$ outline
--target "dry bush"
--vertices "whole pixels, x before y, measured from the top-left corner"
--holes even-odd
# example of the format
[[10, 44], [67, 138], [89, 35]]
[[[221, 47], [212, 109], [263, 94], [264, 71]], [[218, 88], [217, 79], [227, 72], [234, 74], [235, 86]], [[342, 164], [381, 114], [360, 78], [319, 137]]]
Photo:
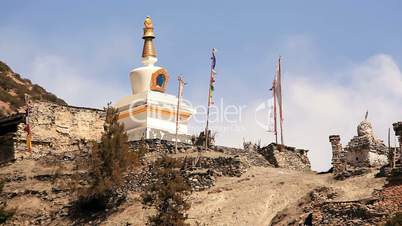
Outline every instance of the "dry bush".
[[3, 207], [0, 207], [0, 224], [3, 224], [4, 223], [14, 215], [15, 213], [14, 211], [6, 210], [5, 209], [4, 205]]
[[398, 213], [389, 220], [388, 220], [384, 226], [402, 226], [402, 212], [400, 212]]
[[257, 140], [259, 141], [256, 143], [255, 143], [251, 141], [245, 141], [243, 138], [243, 150], [249, 151], [252, 150], [257, 150], [261, 149], [261, 140]]
[[1, 179], [3, 180], [0, 180], [0, 194], [2, 192], [5, 185], [5, 180]]
[[[198, 136], [194, 135], [191, 138], [192, 144], [198, 146], [205, 146], [205, 131], [202, 131]], [[215, 140], [216, 132], [211, 132], [211, 130], [208, 130], [208, 146], [214, 145]]]
[[190, 191], [190, 186], [187, 184], [180, 171], [181, 163], [177, 160], [164, 155], [155, 162], [153, 166], [152, 172], [155, 176], [154, 182], [150, 184], [147, 190], [142, 196], [143, 202], [145, 205], [154, 206], [158, 212], [156, 215], [149, 218], [149, 225], [173, 225], [182, 226], [189, 225], [184, 222], [187, 218], [184, 212], [190, 208], [190, 204], [186, 202], [185, 197], [186, 193]]

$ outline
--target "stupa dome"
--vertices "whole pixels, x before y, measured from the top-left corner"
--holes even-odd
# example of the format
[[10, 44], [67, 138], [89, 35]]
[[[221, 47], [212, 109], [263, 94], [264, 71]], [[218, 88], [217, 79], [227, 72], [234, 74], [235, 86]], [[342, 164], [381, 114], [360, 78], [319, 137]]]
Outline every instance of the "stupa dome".
[[362, 121], [357, 127], [357, 132], [358, 136], [364, 136], [368, 135], [373, 136], [373, 131], [372, 124], [366, 119]]

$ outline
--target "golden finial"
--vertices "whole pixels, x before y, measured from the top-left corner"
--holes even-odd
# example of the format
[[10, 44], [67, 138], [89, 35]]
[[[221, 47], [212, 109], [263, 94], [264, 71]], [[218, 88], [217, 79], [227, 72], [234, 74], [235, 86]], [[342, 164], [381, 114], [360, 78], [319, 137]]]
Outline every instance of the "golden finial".
[[155, 48], [153, 44], [153, 39], [155, 38], [153, 24], [151, 18], [148, 16], [147, 16], [144, 22], [144, 29], [143, 27], [144, 32], [143, 37], [144, 41], [144, 45], [143, 50], [142, 57], [147, 57], [151, 56], [156, 57], [156, 52]]
[[150, 16], [147, 16], [144, 22], [144, 28], [153, 28], [152, 20], [151, 20]]

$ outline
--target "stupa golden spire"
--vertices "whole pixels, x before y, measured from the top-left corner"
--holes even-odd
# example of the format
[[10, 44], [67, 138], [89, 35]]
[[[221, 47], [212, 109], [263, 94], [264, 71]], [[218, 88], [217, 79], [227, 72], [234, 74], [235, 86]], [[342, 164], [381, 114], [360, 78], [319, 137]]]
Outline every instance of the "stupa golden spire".
[[156, 57], [156, 51], [153, 42], [154, 37], [155, 39], [153, 24], [151, 18], [148, 16], [147, 16], [144, 22], [144, 29], [143, 27], [144, 32], [143, 36], [144, 42], [142, 57], [144, 58], [149, 56]]

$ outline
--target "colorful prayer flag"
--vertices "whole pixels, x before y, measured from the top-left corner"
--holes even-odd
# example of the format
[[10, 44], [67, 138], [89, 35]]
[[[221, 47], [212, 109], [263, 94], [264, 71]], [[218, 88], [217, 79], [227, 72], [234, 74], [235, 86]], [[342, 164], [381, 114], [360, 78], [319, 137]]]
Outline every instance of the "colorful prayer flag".
[[26, 125], [24, 129], [27, 133], [26, 140], [26, 145], [27, 151], [31, 152], [32, 150], [32, 134], [31, 127], [29, 121], [29, 114], [30, 112], [29, 105], [26, 110], [26, 121], [25, 123]]
[[215, 57], [216, 49], [214, 48], [212, 49], [211, 64], [211, 68], [210, 81], [209, 98], [209, 104], [213, 104], [212, 98], [213, 96], [214, 88], [214, 84], [216, 80], [216, 73], [215, 69], [216, 63], [216, 55]]

